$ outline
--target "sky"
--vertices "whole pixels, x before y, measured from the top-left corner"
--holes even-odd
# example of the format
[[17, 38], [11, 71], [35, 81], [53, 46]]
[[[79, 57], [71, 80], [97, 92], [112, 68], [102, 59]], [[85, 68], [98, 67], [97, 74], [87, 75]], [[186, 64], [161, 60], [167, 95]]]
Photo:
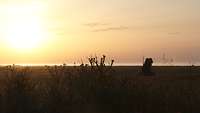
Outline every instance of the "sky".
[[81, 62], [81, 60], [85, 60], [90, 56], [95, 55], [100, 56], [104, 54], [110, 59], [115, 59], [116, 63], [142, 63], [142, 57], [152, 57], [157, 62], [191, 63], [195, 64], [200, 62], [200, 55], [199, 51], [200, 47], [200, 13], [199, 0], [72, 0], [0, 0], [0, 64], [49, 64]]

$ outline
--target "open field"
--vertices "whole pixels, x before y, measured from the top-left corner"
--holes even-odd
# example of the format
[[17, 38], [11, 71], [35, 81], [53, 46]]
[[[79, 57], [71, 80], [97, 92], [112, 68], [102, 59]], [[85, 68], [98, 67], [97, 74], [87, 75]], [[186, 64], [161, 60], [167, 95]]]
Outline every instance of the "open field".
[[[92, 71], [90, 67], [70, 67], [62, 65], [63, 66], [49, 67], [8, 67], [0, 67], [0, 112], [5, 113], [196, 113], [200, 112], [200, 107], [199, 109], [200, 101], [200, 67], [194, 66], [177, 66], [153, 67], [153, 70], [156, 74], [156, 76], [145, 76], [140, 73], [142, 67], [136, 66], [117, 66], [104, 72]], [[108, 66], [103, 68], [109, 68]]]
[[[155, 66], [154, 65], [153, 70], [156, 74], [160, 76], [167, 75], [172, 75], [170, 76], [177, 75], [200, 75], [200, 66]], [[142, 66], [114, 66], [111, 68], [115, 71], [111, 74], [120, 75], [130, 75], [130, 76], [134, 75], [138, 75], [141, 70]], [[46, 67], [44, 66], [30, 66], [29, 68], [31, 71], [32, 72], [28, 74], [30, 75], [37, 76], [42, 77], [40, 76], [45, 76], [50, 74]], [[6, 66], [0, 66], [0, 76], [4, 76], [6, 72], [7, 68]], [[78, 66], [77, 65], [74, 69], [74, 66], [66, 66], [66, 69], [75, 71], [74, 70], [75, 68], [76, 72], [78, 68], [81, 68]]]

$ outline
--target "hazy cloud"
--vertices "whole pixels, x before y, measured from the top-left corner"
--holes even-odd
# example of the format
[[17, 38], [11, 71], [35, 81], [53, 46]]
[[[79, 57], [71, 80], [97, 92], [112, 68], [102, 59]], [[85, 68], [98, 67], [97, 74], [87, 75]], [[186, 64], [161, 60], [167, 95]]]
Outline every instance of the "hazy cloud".
[[169, 32], [168, 35], [180, 35], [182, 33], [180, 32]]
[[120, 26], [118, 27], [110, 27], [98, 29], [93, 30], [93, 32], [99, 32], [112, 31], [118, 31], [130, 29], [126, 26]]
[[129, 27], [121, 25], [113, 25], [109, 23], [101, 22], [91, 22], [89, 23], [83, 24], [84, 26], [89, 27], [90, 27], [92, 32], [100, 32], [113, 31], [117, 31], [129, 29]]
[[90, 22], [92, 23], [87, 23], [83, 25], [89, 27], [95, 27], [104, 26], [111, 25], [109, 23], [105, 23], [97, 22]]

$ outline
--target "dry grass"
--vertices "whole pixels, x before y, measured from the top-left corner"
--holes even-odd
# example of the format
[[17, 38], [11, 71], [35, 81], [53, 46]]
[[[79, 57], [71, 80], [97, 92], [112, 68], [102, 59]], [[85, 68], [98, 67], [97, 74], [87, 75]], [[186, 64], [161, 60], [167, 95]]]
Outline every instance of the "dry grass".
[[[157, 72], [157, 76], [141, 76], [136, 74], [141, 67], [136, 67], [132, 69], [134, 67], [111, 67], [102, 65], [102, 68], [87, 66], [73, 67], [69, 67], [65, 65], [60, 66], [44, 67], [39, 67], [49, 73], [46, 78], [28, 76], [34, 72], [29, 68], [12, 66], [4, 68], [5, 77], [2, 77], [1, 81], [0, 104], [0, 112], [5, 113], [81, 113], [153, 113], [196, 113], [200, 112], [199, 104], [200, 106], [200, 78], [198, 70], [196, 67], [191, 69], [187, 67], [156, 67], [153, 69]], [[133, 70], [132, 75], [130, 74], [131, 70]], [[187, 73], [191, 73], [191, 75], [187, 75]], [[160, 72], [164, 75], [159, 75]], [[108, 70], [110, 71], [103, 71]]]

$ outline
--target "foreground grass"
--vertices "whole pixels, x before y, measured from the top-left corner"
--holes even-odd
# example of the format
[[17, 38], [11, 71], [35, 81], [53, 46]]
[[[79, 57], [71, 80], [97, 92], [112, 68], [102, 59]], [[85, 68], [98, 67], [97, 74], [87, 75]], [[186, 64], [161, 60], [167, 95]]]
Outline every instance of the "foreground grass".
[[121, 73], [116, 73], [115, 70], [104, 73], [90, 70], [90, 67], [80, 67], [68, 68], [64, 66], [47, 67], [45, 68], [49, 73], [47, 78], [28, 76], [32, 74], [31, 69], [23, 67], [18, 68], [16, 67], [9, 67], [5, 68], [5, 77], [2, 77], [0, 84], [0, 112], [5, 113], [180, 113], [196, 113], [200, 112], [200, 76], [196, 75], [177, 75], [179, 74], [160, 76], [158, 72], [156, 76], [129, 75]]

